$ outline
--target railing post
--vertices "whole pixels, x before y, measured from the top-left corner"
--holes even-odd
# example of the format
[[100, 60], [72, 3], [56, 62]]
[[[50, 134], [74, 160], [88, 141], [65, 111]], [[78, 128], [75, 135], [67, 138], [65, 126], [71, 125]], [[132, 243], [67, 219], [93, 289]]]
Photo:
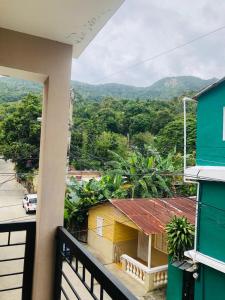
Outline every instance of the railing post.
[[144, 284], [146, 292], [148, 292], [154, 290], [154, 274], [150, 273], [146, 273], [145, 276]]
[[61, 251], [63, 251], [63, 245], [61, 240], [60, 240], [58, 232], [59, 232], [60, 228], [61, 227], [58, 227], [56, 233], [56, 250], [55, 269], [55, 273], [54, 292], [54, 300], [60, 300], [61, 298], [61, 293], [62, 275], [62, 258]]
[[34, 259], [35, 239], [36, 224], [34, 223], [28, 223], [27, 229], [26, 232], [26, 240], [24, 260], [24, 269], [22, 295], [22, 300], [30, 300], [32, 297], [32, 289], [33, 279]]

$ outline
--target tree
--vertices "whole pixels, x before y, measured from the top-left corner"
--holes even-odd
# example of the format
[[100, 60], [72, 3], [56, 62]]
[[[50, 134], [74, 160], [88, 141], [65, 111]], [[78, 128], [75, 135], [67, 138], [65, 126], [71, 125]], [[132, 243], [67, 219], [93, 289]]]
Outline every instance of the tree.
[[151, 133], [155, 135], [157, 135], [160, 131], [163, 128], [170, 122], [174, 119], [174, 115], [171, 113], [169, 109], [163, 109], [158, 111], [157, 111], [154, 117], [154, 121], [151, 126]]
[[5, 114], [2, 119], [0, 123], [1, 130], [0, 141], [1, 147], [0, 145], [1, 153], [5, 159], [10, 159], [15, 162], [16, 170], [19, 172], [28, 172], [33, 169], [38, 167], [39, 158], [40, 136], [40, 124], [36, 119], [41, 116], [41, 104], [40, 97], [29, 94], [19, 102], [10, 105], [5, 108]]
[[153, 148], [155, 145], [155, 138], [151, 133], [147, 131], [148, 132], [141, 132], [136, 134], [132, 136], [131, 141], [132, 148], [136, 149], [142, 153], [142, 154], [146, 154], [146, 150], [150, 147]]
[[[90, 168], [103, 169], [105, 163], [113, 158], [107, 152], [106, 144], [110, 145], [108, 149], [123, 155], [115, 145], [119, 139], [119, 144], [124, 144], [125, 139], [129, 140], [129, 148], [138, 150], [145, 155], [147, 146], [156, 147], [159, 152], [165, 156], [174, 149], [175, 144], [178, 152], [181, 152], [183, 147], [183, 126], [182, 103], [181, 99], [175, 99], [171, 101], [137, 100], [122, 99], [120, 100], [108, 97], [101, 101], [78, 99], [74, 107], [73, 120], [74, 124], [72, 132], [70, 161], [77, 169], [88, 169]], [[191, 121], [188, 121], [188, 153], [194, 149], [195, 129], [192, 125], [194, 122], [195, 104], [191, 102], [188, 106], [188, 114]], [[126, 155], [127, 152], [122, 151]]]
[[[160, 149], [160, 152], [165, 155], [172, 151], [176, 146], [176, 148], [178, 153], [183, 153], [183, 147], [184, 143], [183, 138], [183, 116], [181, 115], [174, 120], [168, 123], [164, 128], [160, 130], [159, 134], [156, 139], [156, 144], [158, 149]], [[191, 153], [195, 150], [196, 130], [196, 119], [191, 114], [187, 119], [187, 149], [189, 153]]]
[[109, 132], [104, 131], [99, 136], [95, 144], [94, 153], [102, 160], [103, 164], [113, 158], [110, 151], [112, 151], [119, 154], [120, 156], [125, 157], [126, 154], [128, 150], [128, 143], [127, 138], [120, 134]]

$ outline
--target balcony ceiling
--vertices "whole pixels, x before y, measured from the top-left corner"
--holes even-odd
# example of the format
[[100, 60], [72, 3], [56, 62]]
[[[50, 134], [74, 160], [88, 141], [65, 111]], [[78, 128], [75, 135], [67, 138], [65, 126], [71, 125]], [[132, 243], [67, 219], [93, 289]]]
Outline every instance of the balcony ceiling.
[[33, 35], [53, 40], [64, 43], [73, 45], [73, 56], [78, 57], [94, 37], [120, 6], [124, 0], [0, 0], [0, 27]]

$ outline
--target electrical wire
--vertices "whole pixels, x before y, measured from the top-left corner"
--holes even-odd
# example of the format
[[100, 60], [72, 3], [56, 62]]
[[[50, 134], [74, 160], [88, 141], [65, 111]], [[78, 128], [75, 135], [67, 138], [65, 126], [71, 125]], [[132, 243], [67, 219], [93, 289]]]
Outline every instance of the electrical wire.
[[2, 182], [0, 182], [0, 187], [4, 184], [14, 180], [17, 178], [14, 176], [12, 177], [7, 179]]
[[205, 38], [218, 32], [225, 29], [225, 25], [224, 25], [206, 33], [192, 39], [184, 43], [178, 45], [174, 47], [163, 51], [157, 54], [145, 59], [135, 63], [127, 67], [112, 73], [99, 79], [95, 82], [91, 84], [97, 84], [113, 76], [126, 72], [126, 71], [137, 67], [150, 61], [153, 61], [157, 59], [173, 52], [177, 50], [185, 47], [193, 43]]
[[[225, 178], [224, 180], [222, 179], [205, 176], [201, 176], [195, 175], [185, 174], [181, 172], [179, 173], [174, 172], [170, 172], [166, 173], [166, 169], [165, 171], [155, 171], [155, 169], [153, 169], [153, 173], [132, 173], [134, 174], [126, 173], [120, 173], [121, 176], [130, 176], [128, 177], [136, 176], [140, 176], [151, 177], [155, 175], [158, 175], [167, 177], [186, 177], [195, 180], [201, 180], [212, 181], [221, 182], [225, 182]], [[30, 174], [28, 173], [19, 173], [24, 175], [26, 174]], [[66, 173], [65, 175], [71, 175], [70, 173]], [[5, 173], [1, 175], [6, 175], [9, 173]], [[15, 179], [17, 178], [14, 178], [11, 180]]]

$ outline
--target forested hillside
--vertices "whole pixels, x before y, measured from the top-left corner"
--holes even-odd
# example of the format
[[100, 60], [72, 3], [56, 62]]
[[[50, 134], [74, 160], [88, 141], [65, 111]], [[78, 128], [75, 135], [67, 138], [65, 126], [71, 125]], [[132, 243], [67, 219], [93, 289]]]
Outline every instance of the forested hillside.
[[42, 85], [31, 81], [21, 80], [20, 80], [13, 78], [4, 77], [0, 77], [0, 103], [9, 102], [13, 102], [21, 99], [29, 93], [38, 94], [40, 94], [42, 90]]
[[[147, 87], [138, 87], [112, 83], [106, 84], [93, 85], [71, 80], [71, 85], [74, 89], [78, 97], [80, 96], [87, 100], [101, 100], [107, 97], [113, 97], [119, 99], [128, 99], [132, 100], [136, 99], [159, 100], [166, 100], [186, 94], [198, 91], [217, 80], [215, 78], [206, 80], [191, 76], [181, 76], [179, 77], [172, 77], [164, 78]], [[29, 93], [37, 94], [41, 93], [42, 88], [41, 85], [36, 83], [27, 81], [4, 77], [0, 77], [0, 103], [14, 101], [18, 100]]]
[[[75, 99], [73, 114], [73, 125], [71, 129], [70, 165], [80, 170], [89, 169], [98, 169], [104, 174], [99, 182], [95, 180], [81, 185], [74, 183], [71, 193], [68, 194], [67, 209], [72, 208], [78, 196], [80, 206], [72, 212], [85, 209], [92, 204], [109, 198], [150, 197], [166, 197], [174, 195], [195, 195], [195, 186], [184, 184], [182, 175], [183, 161], [182, 155], [183, 149], [183, 125], [182, 98], [164, 101], [134, 100], [127, 99], [121, 100], [108, 97], [101, 101], [86, 100], [81, 97]], [[10, 159], [14, 162], [18, 178], [30, 186], [33, 176], [38, 170], [40, 139], [40, 129], [41, 125], [37, 118], [41, 116], [41, 96], [30, 94], [19, 101], [0, 104], [0, 153], [6, 159]], [[187, 118], [188, 138], [187, 142], [189, 157], [189, 165], [194, 163], [195, 151], [195, 107], [196, 103], [189, 101]], [[75, 199], [71, 204], [71, 199]]]
[[[137, 151], [145, 155], [147, 154], [149, 149], [156, 149], [160, 155], [165, 156], [172, 152], [176, 149], [176, 153], [182, 153], [183, 149], [183, 123], [182, 100], [178, 98], [173, 100], [167, 101], [129, 100], [119, 100], [111, 98], [107, 98], [101, 101], [93, 101], [81, 99], [75, 101], [74, 105], [70, 160], [76, 169], [107, 169], [107, 163], [113, 158], [112, 151], [125, 158], [131, 151]], [[7, 158], [22, 159], [19, 164], [20, 168], [27, 167], [37, 166], [37, 156], [39, 152], [39, 145], [40, 123], [36, 120], [41, 114], [40, 96], [35, 96], [29, 95], [21, 101], [10, 104], [4, 104], [0, 105], [0, 111], [1, 115], [0, 124], [0, 152]], [[188, 149], [189, 153], [193, 152], [195, 148], [195, 103], [190, 102], [188, 105], [189, 109], [188, 114]]]
[[[178, 99], [166, 101], [128, 100], [116, 100], [112, 98], [108, 98], [100, 102], [81, 100], [75, 103], [74, 108], [74, 121], [72, 133], [71, 153], [70, 158], [72, 164], [79, 169], [103, 169], [107, 168], [107, 164], [113, 157], [111, 151], [115, 152], [125, 158], [128, 152], [137, 150], [143, 154], [147, 153], [149, 149], [156, 149], [161, 155], [165, 156], [174, 151], [178, 153], [183, 153], [183, 121], [182, 100]], [[188, 141], [187, 141], [189, 153], [193, 153], [195, 146], [195, 103], [189, 103], [188, 114]]]

